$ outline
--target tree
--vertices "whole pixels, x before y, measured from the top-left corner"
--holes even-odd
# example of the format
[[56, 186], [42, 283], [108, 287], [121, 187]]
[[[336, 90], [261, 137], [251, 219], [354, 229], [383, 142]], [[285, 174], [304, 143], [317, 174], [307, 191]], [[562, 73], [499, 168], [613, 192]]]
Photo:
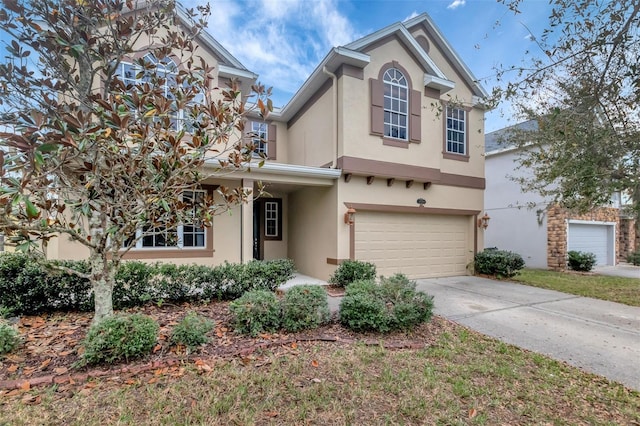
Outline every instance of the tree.
[[[94, 323], [113, 313], [112, 300], [115, 273], [124, 254], [143, 236], [173, 229], [181, 223], [210, 227], [213, 216], [234, 204], [245, 201], [250, 194], [241, 188], [219, 188], [217, 197], [183, 197], [185, 191], [198, 189], [209, 176], [240, 167], [251, 159], [253, 148], [250, 138], [243, 139], [243, 120], [249, 109], [236, 81], [227, 89], [213, 88], [214, 70], [196, 52], [196, 38], [205, 25], [209, 6], [186, 11], [191, 21], [188, 28], [179, 22], [174, 1], [124, 0], [3, 0], [0, 23], [12, 40], [5, 46], [10, 56], [0, 67], [1, 123], [6, 131], [0, 134], [0, 229], [23, 250], [45, 248], [50, 239], [65, 236], [89, 249], [90, 273], [68, 270], [91, 281], [95, 299]], [[254, 89], [260, 114], [266, 115], [271, 106], [264, 88], [257, 84]], [[121, 72], [126, 63], [129, 74]], [[175, 67], [174, 57], [181, 66]]]
[[[521, 149], [520, 166], [530, 168], [534, 171], [532, 178], [521, 180], [524, 189], [536, 191], [573, 210], [582, 212], [608, 203], [613, 192], [620, 191], [631, 198], [631, 208], [636, 218], [636, 235], [640, 237], [640, 106], [640, 0], [603, 1], [597, 0], [553, 0], [547, 29], [538, 38], [531, 34], [540, 50], [540, 55], [520, 65], [498, 70], [499, 78], [512, 78], [508, 84], [494, 92], [501, 99], [510, 101], [521, 118], [536, 121], [538, 126], [528, 130], [516, 127], [504, 137]], [[518, 14], [521, 0], [499, 0]]]

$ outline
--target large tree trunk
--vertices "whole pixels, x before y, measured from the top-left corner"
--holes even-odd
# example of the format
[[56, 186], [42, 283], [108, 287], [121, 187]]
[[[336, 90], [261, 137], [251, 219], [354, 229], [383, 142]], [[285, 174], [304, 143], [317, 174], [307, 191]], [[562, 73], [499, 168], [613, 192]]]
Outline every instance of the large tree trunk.
[[106, 257], [106, 253], [92, 252], [90, 256], [91, 276], [91, 282], [94, 294], [94, 299], [95, 305], [93, 323], [94, 325], [109, 316], [113, 315], [113, 290], [115, 282], [115, 270], [112, 264], [111, 266]]

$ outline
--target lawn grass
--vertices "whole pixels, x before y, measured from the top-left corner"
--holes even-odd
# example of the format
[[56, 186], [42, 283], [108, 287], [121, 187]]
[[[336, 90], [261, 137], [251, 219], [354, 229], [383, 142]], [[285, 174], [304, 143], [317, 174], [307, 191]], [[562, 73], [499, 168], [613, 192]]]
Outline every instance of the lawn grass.
[[117, 377], [90, 382], [83, 388], [67, 395], [58, 388], [32, 389], [22, 396], [0, 399], [0, 425], [100, 425], [104, 424], [153, 425], [352, 424], [432, 424], [436, 425], [497, 424], [637, 424], [640, 420], [640, 393], [535, 353], [528, 352], [484, 336], [447, 321], [445, 327], [433, 346], [418, 350], [388, 350], [380, 346], [342, 345], [331, 343], [301, 343], [247, 357], [228, 360], [208, 361], [212, 368], [197, 370], [191, 362], [178, 370], [177, 378], [162, 372], [119, 382]]
[[592, 275], [536, 269], [523, 269], [520, 274], [511, 279], [527, 285], [588, 297], [626, 304], [632, 306], [640, 306], [640, 279], [629, 278], [600, 275]]

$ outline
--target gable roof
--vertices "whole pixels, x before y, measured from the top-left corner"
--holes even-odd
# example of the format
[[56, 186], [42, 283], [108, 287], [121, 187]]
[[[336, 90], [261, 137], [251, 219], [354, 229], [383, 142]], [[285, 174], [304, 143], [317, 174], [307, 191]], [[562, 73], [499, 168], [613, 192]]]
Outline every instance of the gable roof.
[[485, 90], [446, 40], [441, 32], [426, 13], [422, 14], [404, 22], [397, 22], [341, 47], [335, 47], [328, 53], [286, 105], [281, 110], [276, 110], [270, 115], [273, 119], [287, 121], [293, 117], [296, 113], [322, 86], [330, 77], [326, 72], [334, 72], [343, 64], [349, 64], [363, 69], [370, 61], [370, 56], [364, 52], [366, 48], [390, 36], [396, 36], [414, 56], [426, 72], [423, 85], [440, 89], [448, 90], [454, 88], [454, 83], [450, 81], [420, 45], [410, 32], [411, 29], [422, 24], [434, 38], [446, 57], [460, 74], [471, 89], [476, 101], [489, 96]]
[[534, 131], [538, 129], [538, 124], [536, 120], [530, 120], [523, 122], [507, 127], [485, 134], [485, 154], [488, 156], [516, 149], [514, 145], [509, 143], [509, 136], [510, 132], [518, 130], [529, 131]]

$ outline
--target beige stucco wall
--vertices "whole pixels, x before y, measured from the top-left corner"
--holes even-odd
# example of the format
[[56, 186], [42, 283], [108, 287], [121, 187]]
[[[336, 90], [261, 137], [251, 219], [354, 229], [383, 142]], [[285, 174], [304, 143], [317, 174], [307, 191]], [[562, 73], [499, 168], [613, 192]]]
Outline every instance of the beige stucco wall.
[[336, 267], [327, 263], [326, 258], [336, 258], [337, 249], [338, 221], [337, 215], [338, 209], [336, 204], [337, 194], [337, 187], [308, 187], [289, 194], [288, 237], [289, 235], [288, 257], [294, 260], [297, 270], [303, 274], [322, 279], [328, 279]]
[[290, 163], [294, 164], [310, 166], [321, 166], [334, 160], [332, 132], [333, 132], [333, 91], [330, 87], [321, 97], [310, 106], [300, 118], [296, 119], [288, 130], [288, 159]]

